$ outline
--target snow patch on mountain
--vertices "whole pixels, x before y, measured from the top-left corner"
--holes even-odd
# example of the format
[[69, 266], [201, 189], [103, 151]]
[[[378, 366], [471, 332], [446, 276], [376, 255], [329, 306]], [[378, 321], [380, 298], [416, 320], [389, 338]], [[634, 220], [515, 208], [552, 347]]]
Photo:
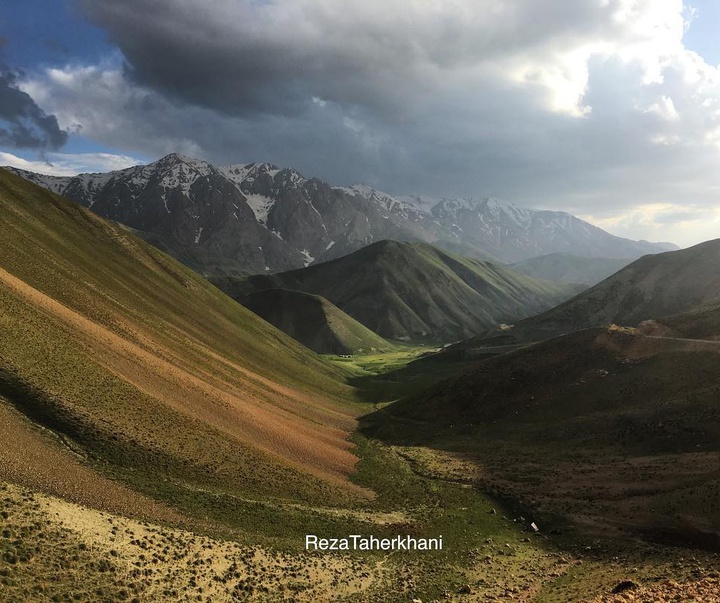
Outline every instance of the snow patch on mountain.
[[40, 174], [29, 172], [24, 172], [24, 170], [22, 175], [32, 182], [57, 194], [62, 194], [70, 179], [69, 177]]
[[240, 185], [247, 178], [255, 164], [236, 164], [234, 165], [224, 166], [217, 169], [225, 176], [225, 177], [236, 185]]
[[426, 214], [430, 214], [433, 207], [438, 204], [439, 200], [440, 199], [416, 195], [402, 195], [395, 198], [410, 206]]
[[206, 175], [201, 173], [192, 166], [183, 162], [173, 166], [168, 170], [164, 172], [160, 183], [165, 189], [170, 190], [179, 189], [185, 196], [189, 196], [192, 185], [199, 176]]
[[221, 167], [217, 170], [229, 180], [239, 187], [246, 182], [252, 183], [262, 174], [266, 174], [274, 179], [277, 174], [282, 170], [278, 167], [269, 163], [251, 163], [247, 164], [235, 164]]
[[268, 215], [275, 203], [275, 200], [261, 195], [246, 195], [246, 199], [249, 206], [252, 210], [259, 223], [265, 227], [267, 227], [267, 223]]
[[[166, 192], [163, 192], [161, 196], [163, 202], [164, 208], [168, 214], [172, 213], [167, 204], [167, 196]], [[91, 208], [94, 201], [94, 199], [90, 205]]]
[[390, 214], [402, 219], [416, 222], [429, 218], [429, 210], [409, 201], [405, 198], [397, 197], [381, 191], [377, 190], [365, 185], [354, 185], [350, 187], [333, 187], [338, 190], [353, 196], [358, 196], [375, 205], [382, 210], [384, 219], [389, 219]]
[[304, 263], [305, 267], [309, 266], [313, 261], [314, 263], [315, 258], [311, 256], [309, 250], [305, 249], [304, 249], [300, 251], [300, 252], [304, 259]]

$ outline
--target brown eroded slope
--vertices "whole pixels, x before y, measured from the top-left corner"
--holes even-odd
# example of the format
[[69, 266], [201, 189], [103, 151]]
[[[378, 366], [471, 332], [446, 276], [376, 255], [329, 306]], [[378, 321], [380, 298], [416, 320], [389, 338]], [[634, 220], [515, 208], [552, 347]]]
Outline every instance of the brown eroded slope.
[[335, 369], [228, 298], [187, 269], [120, 228], [67, 201], [5, 173], [0, 173], [0, 319], [4, 334], [0, 341], [0, 392], [28, 416], [63, 433], [103, 461], [133, 471], [139, 465], [149, 474], [156, 471], [183, 480], [198, 480], [258, 496], [338, 500], [364, 492], [346, 480], [357, 462], [346, 439], [357, 411]]
[[[160, 345], [156, 354], [128, 341], [53, 300], [0, 269], [0, 283], [19, 299], [30, 304], [65, 327], [92, 355], [94, 359], [115, 375], [177, 411], [191, 416], [262, 450], [282, 454], [293, 460], [304, 459], [298, 465], [306, 463], [316, 470], [322, 469], [341, 474], [345, 463], [353, 463], [350, 455], [341, 456], [334, 447], [347, 448], [345, 433], [339, 427], [350, 427], [349, 417], [337, 413], [330, 416], [311, 407], [307, 414], [315, 420], [326, 418], [326, 425], [297, 419], [301, 405], [310, 399], [301, 393], [275, 384], [239, 367], [237, 371], [248, 380], [240, 388], [237, 383], [217, 381], [214, 375], [207, 373], [203, 379], [163, 358], [168, 352]], [[265, 402], [269, 397], [266, 391], [275, 397], [269, 399], [277, 405], [270, 408]]]

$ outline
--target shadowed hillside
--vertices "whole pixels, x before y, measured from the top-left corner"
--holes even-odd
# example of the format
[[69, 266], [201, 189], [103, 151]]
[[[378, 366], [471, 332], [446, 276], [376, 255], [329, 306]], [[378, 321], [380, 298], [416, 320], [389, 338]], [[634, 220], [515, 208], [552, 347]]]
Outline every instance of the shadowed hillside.
[[535, 342], [582, 329], [607, 325], [612, 323], [634, 327], [643, 321], [683, 313], [720, 302], [720, 272], [716, 269], [720, 263], [720, 239], [699, 244], [687, 249], [646, 256], [634, 262], [600, 283], [548, 311], [518, 322], [511, 331], [502, 332], [493, 330], [461, 344], [453, 352], [485, 346]]
[[247, 297], [245, 306], [313, 351], [323, 354], [348, 354], [390, 349], [389, 343], [346, 314], [322, 297], [301, 292], [281, 289], [254, 292]]
[[290, 289], [323, 296], [349, 315], [376, 333], [388, 339], [441, 342], [466, 338], [504, 322], [513, 322], [553, 306], [577, 290], [571, 286], [536, 280], [490, 263], [466, 258], [445, 252], [428, 245], [382, 241], [341, 258], [303, 269], [272, 275], [259, 275], [243, 279], [235, 278], [215, 279], [216, 285], [243, 303], [249, 293], [271, 289]]
[[671, 337], [678, 337], [720, 340], [720, 303], [710, 303], [686, 312], [649, 321], [640, 324], [641, 330], [650, 334], [665, 335]]
[[422, 394], [400, 401], [369, 417], [365, 431], [393, 443], [428, 446], [471, 457], [484, 485], [548, 518], [563, 517], [587, 532], [607, 535], [638, 532], [654, 540], [668, 539], [707, 546], [720, 546], [720, 410], [716, 404], [720, 393], [720, 343], [653, 338], [594, 328], [483, 361], [461, 376], [442, 383]]
[[632, 259], [618, 259], [606, 257], [596, 258], [581, 257], [566, 253], [556, 253], [527, 259], [508, 266], [516, 271], [535, 278], [568, 283], [579, 283], [591, 286], [605, 279], [631, 263]]

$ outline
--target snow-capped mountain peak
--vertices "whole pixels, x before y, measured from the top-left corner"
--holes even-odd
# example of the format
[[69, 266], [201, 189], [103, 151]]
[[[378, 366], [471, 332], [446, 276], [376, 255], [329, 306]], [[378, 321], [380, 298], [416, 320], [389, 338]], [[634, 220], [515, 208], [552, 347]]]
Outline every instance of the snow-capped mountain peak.
[[278, 167], [269, 163], [250, 163], [248, 164], [236, 164], [219, 167], [219, 171], [235, 184], [239, 185], [248, 180], [252, 181], [264, 175], [272, 179], [282, 170]]
[[425, 197], [392, 195], [362, 184], [349, 187], [332, 186], [316, 178], [307, 179], [296, 170], [267, 163], [237, 164], [216, 168], [209, 163], [173, 153], [151, 163], [104, 174], [83, 174], [73, 177], [51, 177], [18, 170], [14, 171], [40, 185], [71, 198], [101, 215], [158, 237], [166, 249], [202, 272], [257, 273], [297, 268], [350, 253], [373, 242], [385, 239], [429, 243], [473, 257], [511, 262], [556, 252], [596, 257], [628, 258], [665, 250], [670, 246], [635, 242], [613, 236], [567, 213], [524, 208], [493, 198], [446, 198], [438, 200]]

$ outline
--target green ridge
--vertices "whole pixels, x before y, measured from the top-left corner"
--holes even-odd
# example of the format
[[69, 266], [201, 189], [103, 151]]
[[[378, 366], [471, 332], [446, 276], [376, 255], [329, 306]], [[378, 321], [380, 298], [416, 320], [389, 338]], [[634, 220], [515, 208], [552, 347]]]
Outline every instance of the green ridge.
[[259, 275], [246, 278], [221, 278], [214, 280], [218, 286], [243, 303], [250, 293], [271, 289], [288, 289], [323, 296], [343, 311], [382, 337], [392, 340], [420, 342], [445, 342], [466, 338], [501, 324], [518, 320], [554, 306], [574, 293], [574, 286], [537, 280], [493, 264], [448, 253], [430, 245], [382, 241], [341, 258], [303, 269], [272, 275]]

